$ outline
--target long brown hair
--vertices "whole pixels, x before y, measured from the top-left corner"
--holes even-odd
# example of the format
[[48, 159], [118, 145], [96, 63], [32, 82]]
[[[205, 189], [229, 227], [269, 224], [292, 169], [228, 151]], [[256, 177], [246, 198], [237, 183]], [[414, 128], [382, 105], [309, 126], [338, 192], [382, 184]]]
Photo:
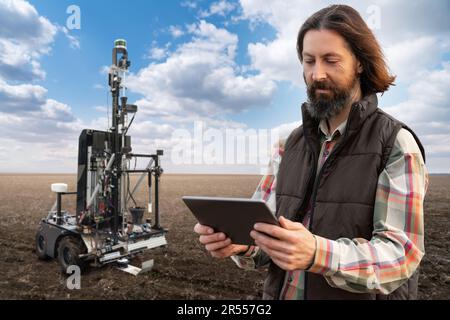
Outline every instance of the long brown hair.
[[363, 95], [374, 93], [387, 91], [390, 86], [394, 85], [395, 76], [391, 75], [381, 48], [374, 35], [360, 15], [356, 10], [349, 6], [345, 5], [333, 5], [322, 9], [315, 13], [307, 19], [300, 29], [297, 39], [297, 52], [300, 60], [302, 63], [303, 41], [304, 37], [307, 31], [325, 29], [333, 30], [340, 34], [346, 41], [355, 56], [362, 65], [363, 70], [360, 76], [361, 90]]

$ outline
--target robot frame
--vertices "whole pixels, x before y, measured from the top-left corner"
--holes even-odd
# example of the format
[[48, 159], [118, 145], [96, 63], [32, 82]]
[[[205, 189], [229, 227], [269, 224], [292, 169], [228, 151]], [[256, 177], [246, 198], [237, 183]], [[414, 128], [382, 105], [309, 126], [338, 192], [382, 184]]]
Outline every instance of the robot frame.
[[[121, 269], [135, 275], [150, 270], [153, 265], [153, 260], [145, 261], [140, 268], [129, 265], [129, 259], [142, 252], [167, 245], [165, 235], [167, 230], [160, 226], [159, 205], [159, 183], [163, 170], [160, 165], [160, 158], [163, 154], [163, 150], [157, 150], [156, 154], [132, 154], [131, 139], [127, 134], [137, 111], [137, 105], [127, 104], [125, 88], [122, 83], [130, 65], [126, 40], [119, 39], [114, 42], [112, 54], [112, 64], [109, 71], [109, 85], [112, 97], [112, 126], [106, 131], [86, 129], [81, 132], [79, 139], [77, 192], [68, 192], [67, 184], [57, 183], [51, 185], [51, 190], [56, 193], [57, 200], [46, 217], [40, 221], [35, 240], [36, 254], [41, 259], [57, 259], [61, 267], [61, 271], [65, 273], [70, 265], [76, 265], [83, 271], [88, 264], [99, 266], [115, 263]], [[143, 219], [145, 208], [137, 206], [134, 195], [146, 177], [148, 185], [148, 214], [154, 213], [154, 225], [150, 218]], [[76, 214], [71, 214], [62, 208], [62, 197], [67, 195], [76, 195]], [[131, 162], [139, 158], [149, 158], [148, 165], [143, 169], [131, 169]], [[130, 173], [141, 173], [134, 187], [130, 190]], [[154, 203], [152, 199], [152, 184], [154, 184]], [[134, 203], [134, 207], [128, 207], [130, 200]], [[132, 118], [128, 121], [130, 114]]]

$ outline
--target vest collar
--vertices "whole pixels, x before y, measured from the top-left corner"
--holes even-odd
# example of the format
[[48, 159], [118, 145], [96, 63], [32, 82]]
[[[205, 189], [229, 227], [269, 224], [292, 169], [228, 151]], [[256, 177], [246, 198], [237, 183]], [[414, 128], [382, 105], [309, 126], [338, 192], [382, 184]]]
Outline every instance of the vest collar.
[[330, 131], [329, 133], [328, 125], [326, 120], [322, 119], [319, 124], [319, 130], [320, 130], [319, 134], [323, 134], [327, 139], [332, 139], [335, 135], [339, 134], [340, 136], [344, 135], [346, 129], [347, 119], [342, 122], [332, 133]]

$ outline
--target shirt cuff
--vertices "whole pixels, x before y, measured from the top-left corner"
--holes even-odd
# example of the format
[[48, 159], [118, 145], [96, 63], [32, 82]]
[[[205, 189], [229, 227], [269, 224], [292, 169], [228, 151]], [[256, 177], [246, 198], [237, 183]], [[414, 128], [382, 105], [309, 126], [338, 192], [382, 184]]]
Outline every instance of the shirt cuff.
[[339, 264], [339, 243], [335, 241], [331, 240], [315, 235], [316, 243], [316, 251], [314, 259], [312, 264], [310, 268], [306, 270], [306, 271], [327, 276], [331, 276], [335, 274], [338, 270]]
[[256, 269], [256, 265], [254, 260], [253, 258], [257, 255], [259, 251], [259, 247], [255, 246], [250, 246], [250, 248], [242, 255], [234, 255], [230, 257], [236, 264], [239, 268], [250, 270]]
[[256, 251], [256, 246], [250, 245], [247, 248], [247, 250], [241, 253], [237, 254], [237, 256], [244, 257], [253, 257], [255, 255]]

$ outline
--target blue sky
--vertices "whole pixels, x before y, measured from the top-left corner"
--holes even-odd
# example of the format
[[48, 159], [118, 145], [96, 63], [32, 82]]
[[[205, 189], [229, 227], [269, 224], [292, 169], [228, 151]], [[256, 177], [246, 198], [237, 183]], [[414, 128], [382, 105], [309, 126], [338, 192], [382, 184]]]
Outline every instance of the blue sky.
[[[305, 90], [295, 50], [296, 33], [304, 20], [317, 10], [332, 3], [327, 1], [280, 0], [266, 1], [255, 0], [181, 1], [133, 1], [126, 4], [116, 1], [50, 1], [0, 0], [0, 101], [0, 172], [75, 172], [78, 134], [84, 128], [106, 129], [106, 109], [108, 105], [107, 70], [110, 64], [113, 41], [118, 38], [126, 38], [132, 64], [127, 82], [129, 99], [140, 106], [131, 132], [135, 150], [149, 153], [160, 147], [166, 150], [166, 172], [259, 173], [266, 158], [255, 163], [233, 163], [225, 165], [221, 162], [177, 163], [170, 155], [175, 146], [186, 140], [179, 133], [194, 135], [195, 121], [202, 121], [205, 127], [223, 132], [228, 129], [265, 130], [279, 129], [283, 137], [302, 122], [299, 107], [305, 99]], [[448, 1], [377, 1], [343, 1], [358, 10], [379, 39], [393, 73], [397, 75], [397, 85], [380, 98], [380, 107], [414, 129], [424, 144], [428, 155], [429, 172], [450, 172], [450, 6]], [[68, 29], [67, 20], [70, 15], [66, 11], [71, 4], [80, 8], [80, 29]]]
[[[116, 38], [123, 38], [127, 40], [132, 62], [132, 70], [139, 70], [155, 60], [148, 57], [154, 41], [161, 46], [169, 43], [172, 50], [190, 39], [189, 35], [184, 35], [174, 38], [169, 30], [170, 26], [176, 26], [182, 28], [186, 25], [198, 23], [202, 18], [197, 15], [200, 10], [208, 10], [214, 1], [197, 1], [194, 9], [178, 1], [134, 1], [132, 5], [124, 6], [118, 2], [102, 0], [104, 1], [79, 1], [75, 4], [80, 7], [82, 18], [81, 30], [70, 31], [82, 44], [81, 50], [74, 50], [62, 34], [60, 41], [55, 41], [51, 56], [47, 56], [42, 59], [42, 65], [48, 75], [42, 83], [50, 91], [55, 93], [52, 97], [57, 100], [69, 102], [75, 114], [85, 120], [89, 120], [92, 116], [87, 112], [94, 105], [105, 105], [105, 95], [100, 94], [93, 84], [108, 86], [106, 75], [96, 71], [110, 63], [112, 43]], [[248, 65], [250, 61], [247, 51], [247, 44], [262, 39], [274, 39], [276, 30], [268, 24], [261, 24], [250, 31], [248, 20], [228, 25], [227, 30], [239, 36], [239, 44], [235, 61], [239, 65]], [[269, 105], [260, 116], [258, 112], [247, 112], [230, 116], [251, 126], [264, 128], [279, 124], [289, 117], [272, 118], [278, 114]], [[55, 3], [47, 1], [30, 1], [38, 11], [55, 23], [64, 26], [68, 17], [65, 10], [74, 1], [59, 1]], [[289, 102], [292, 97], [298, 100], [302, 93], [288, 86], [280, 86], [279, 101]], [[221, 27], [230, 20], [220, 15], [214, 15], [208, 18], [208, 22]], [[137, 99], [138, 95], [130, 93], [129, 97]], [[291, 110], [298, 116], [295, 104]], [[233, 13], [238, 14], [240, 9], [236, 6]], [[119, 18], [125, 19], [126, 23], [118, 23]], [[121, 12], [113, 18], [112, 12]]]

